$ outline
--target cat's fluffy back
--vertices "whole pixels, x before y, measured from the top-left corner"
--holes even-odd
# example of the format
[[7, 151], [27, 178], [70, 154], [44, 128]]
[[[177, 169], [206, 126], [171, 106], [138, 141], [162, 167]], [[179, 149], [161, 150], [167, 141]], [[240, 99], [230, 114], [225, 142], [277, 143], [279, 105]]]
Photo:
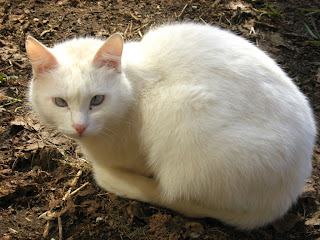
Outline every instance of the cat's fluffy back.
[[[206, 71], [209, 67], [223, 77], [233, 78], [236, 80], [240, 79], [243, 81], [249, 80], [253, 82], [255, 81], [259, 82], [261, 80], [256, 77], [257, 73], [264, 74], [275, 74], [269, 79], [293, 86], [292, 81], [282, 80], [286, 75], [279, 67], [275, 67], [275, 61], [269, 57], [266, 53], [259, 49], [247, 40], [219, 27], [193, 23], [181, 23], [166, 25], [149, 31], [143, 38], [140, 44], [140, 49], [141, 53], [144, 57], [144, 65], [170, 78], [175, 76], [168, 76], [170, 73], [178, 75], [182, 79], [186, 76], [191, 75], [198, 69], [197, 74], [206, 75]], [[170, 67], [174, 67], [175, 71], [167, 71]]]
[[[265, 64], [269, 62], [273, 67], [272, 60], [266, 56], [262, 51], [255, 51], [258, 50], [255, 46], [246, 40], [235, 35], [235, 34], [216, 26], [209, 26], [201, 24], [191, 23], [183, 23], [179, 24], [172, 24], [150, 30], [143, 38], [141, 42], [141, 50], [147, 59], [155, 65], [166, 63], [170, 66], [172, 64], [177, 65], [177, 63], [185, 63], [185, 66], [190, 63], [202, 65], [210, 60], [216, 60], [217, 66], [220, 62], [222, 67], [224, 62], [233, 62], [235, 71], [236, 71], [237, 63], [243, 67], [243, 60], [252, 58], [254, 56], [258, 59], [263, 59]], [[210, 59], [207, 59], [207, 53], [210, 52]], [[238, 58], [238, 62], [234, 60]]]
[[[261, 113], [261, 119], [265, 118], [264, 113], [278, 111], [279, 117], [288, 114], [288, 122], [294, 113], [297, 122], [303, 123], [306, 118], [313, 123], [313, 113], [306, 98], [292, 81], [273, 59], [264, 52], [245, 39], [218, 27], [192, 23], [183, 23], [163, 26], [150, 31], [144, 37], [139, 45], [140, 57], [138, 62], [131, 64], [140, 70], [153, 73], [153, 83], [159, 88], [164, 88], [175, 86], [179, 92], [186, 92], [183, 88], [196, 88], [212, 98], [218, 101], [223, 99], [227, 104], [222, 112], [228, 112], [228, 107], [242, 109], [239, 114], [248, 116], [252, 112], [256, 114]], [[310, 132], [315, 133], [315, 124], [310, 124]]]
[[[214, 202], [215, 207], [231, 207], [256, 211], [258, 222], [260, 208], [272, 209], [270, 219], [283, 214], [300, 193], [305, 181], [311, 170], [311, 156], [316, 130], [312, 112], [308, 102], [292, 81], [270, 57], [246, 40], [228, 32], [215, 27], [193, 24], [175, 24], [152, 30], [142, 39], [140, 47], [145, 71], [154, 72], [155, 80], [151, 79], [147, 89], [143, 93], [140, 104], [143, 124], [140, 137], [151, 154], [149, 163], [162, 187], [166, 200], [189, 198], [209, 205]], [[261, 192], [278, 199], [266, 198]], [[256, 221], [251, 215], [247, 222]]]
[[304, 124], [306, 118], [310, 123], [310, 134], [314, 134], [316, 130], [314, 124], [312, 111], [306, 98], [293, 82], [271, 57], [248, 41], [225, 30], [215, 27], [191, 23], [167, 25], [153, 30], [146, 34], [139, 45], [140, 57], [139, 62], [134, 61], [138, 58], [133, 58], [130, 68], [153, 73], [144, 75], [149, 76], [153, 74], [150, 85], [158, 86], [153, 91], [165, 92], [168, 87], [173, 88], [188, 98], [188, 88], [192, 91], [198, 90], [202, 92], [204, 96], [220, 103], [225, 102], [224, 109], [217, 113], [226, 113], [230, 110], [242, 109], [234, 112], [228, 117], [233, 117], [236, 112], [241, 116], [260, 115], [261, 119], [267, 119], [266, 112], [273, 113], [275, 118], [278, 113], [279, 118], [286, 116], [289, 123], [293, 117], [295, 123]]

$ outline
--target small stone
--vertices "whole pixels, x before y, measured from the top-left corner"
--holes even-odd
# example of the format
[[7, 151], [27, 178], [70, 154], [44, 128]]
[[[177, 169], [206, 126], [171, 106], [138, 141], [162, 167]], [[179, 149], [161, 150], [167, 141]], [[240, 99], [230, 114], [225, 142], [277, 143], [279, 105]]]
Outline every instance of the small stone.
[[96, 219], [96, 223], [100, 222], [104, 220], [102, 217], [97, 217]]
[[195, 239], [200, 237], [200, 234], [193, 232], [191, 234], [190, 232], [190, 237], [193, 239]]

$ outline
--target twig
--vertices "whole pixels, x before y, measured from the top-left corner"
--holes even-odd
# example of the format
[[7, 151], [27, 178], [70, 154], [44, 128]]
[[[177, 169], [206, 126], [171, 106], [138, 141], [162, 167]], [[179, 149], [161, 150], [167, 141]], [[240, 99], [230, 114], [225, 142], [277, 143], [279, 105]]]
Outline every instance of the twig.
[[140, 21], [140, 18], [136, 16], [131, 12], [128, 12], [128, 13], [131, 17], [137, 21]]
[[44, 30], [40, 35], [41, 37], [46, 34], [50, 32], [54, 32], [56, 30], [52, 29], [47, 29], [49, 30]]
[[147, 234], [146, 234], [144, 230], [143, 229], [143, 233], [147, 239], [148, 240], [149, 240], [149, 238]]
[[80, 169], [77, 174], [76, 175], [76, 176], [71, 183], [70, 186], [69, 190], [68, 190], [62, 199], [64, 201], [68, 198], [69, 198], [72, 188], [76, 185], [79, 179], [82, 174], [82, 172]]
[[149, 25], [149, 22], [140, 27], [136, 29], [135, 28], [135, 32], [139, 32], [142, 28], [144, 28]]
[[74, 187], [77, 183], [79, 179], [82, 174], [82, 170], [79, 170], [76, 175], [76, 177], [75, 177], [70, 185], [70, 187]]
[[61, 217], [59, 215], [58, 219], [58, 223], [59, 233], [59, 240], [63, 240], [63, 236], [62, 223]]
[[208, 23], [200, 16], [199, 18], [204, 24], [208, 25]]
[[221, 0], [216, 0], [212, 5], [211, 7], [214, 8], [219, 4], [220, 4]]
[[70, 197], [75, 195], [76, 194], [88, 185], [89, 185], [89, 182], [87, 182], [75, 190], [70, 194]]
[[132, 21], [130, 21], [130, 22], [127, 26], [123, 34], [123, 35], [125, 38], [130, 27], [130, 24], [132, 24]]
[[[72, 188], [76, 185], [78, 180], [82, 174], [82, 172], [83, 171], [79, 170], [76, 176], [73, 180], [68, 191], [57, 205], [61, 205], [62, 207], [62, 202], [67, 200], [76, 194], [84, 188], [90, 183], [88, 182], [87, 182], [72, 192], [71, 193]], [[68, 208], [61, 208], [63, 209], [59, 212], [53, 212], [50, 210], [47, 211], [43, 213], [39, 216], [39, 218], [43, 218], [47, 220], [51, 220], [61, 216], [61, 215], [67, 211], [68, 211]]]
[[254, 27], [251, 27], [250, 30], [249, 34], [254, 34], [255, 36], [256, 33]]
[[[18, 161], [18, 157], [17, 159], [16, 157], [11, 167], [11, 170], [14, 170]], [[0, 107], [1, 107], [1, 106], [0, 105]]]
[[19, 232], [18, 231], [14, 229], [9, 227], [8, 229], [13, 233], [15, 234]]
[[133, 25], [131, 20], [130, 23], [129, 30], [130, 36], [132, 33], [132, 29]]
[[25, 68], [26, 67], [20, 64], [15, 61], [11, 60], [12, 64], [17, 66], [21, 69]]
[[47, 220], [51, 220], [55, 218], [56, 218], [56, 214], [57, 214], [56, 212], [52, 212], [49, 210], [41, 214], [38, 218], [42, 218]]
[[43, 238], [46, 238], [48, 236], [50, 228], [50, 221], [48, 220], [43, 233]]
[[274, 25], [269, 24], [264, 22], [255, 21], [255, 24], [264, 26], [272, 28], [278, 29], [280, 28]]
[[70, 197], [71, 190], [71, 186], [68, 191], [66, 193], [62, 199], [62, 201], [64, 201]]
[[1, 72], [6, 70], [12, 67], [13, 67], [12, 63], [10, 66], [5, 67], [1, 69], [0, 70]]
[[180, 13], [177, 17], [179, 20], [181, 16], [182, 16], [186, 9], [188, 5], [187, 3], [183, 8]]

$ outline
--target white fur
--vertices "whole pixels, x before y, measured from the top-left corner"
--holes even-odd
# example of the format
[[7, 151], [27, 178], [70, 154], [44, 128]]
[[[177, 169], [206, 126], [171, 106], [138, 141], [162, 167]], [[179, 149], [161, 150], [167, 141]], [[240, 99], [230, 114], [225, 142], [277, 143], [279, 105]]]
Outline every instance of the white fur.
[[[92, 63], [94, 56], [104, 42], [96, 39], [80, 38], [64, 42], [49, 50], [57, 59], [59, 66], [45, 73], [36, 75], [30, 86], [30, 98], [34, 109], [44, 123], [53, 126], [63, 133], [76, 139], [89, 159], [93, 161], [95, 177], [101, 187], [118, 195], [156, 204], [173, 209], [189, 216], [216, 218], [242, 229], [250, 229], [264, 225], [282, 216], [297, 199], [311, 170], [311, 157], [316, 131], [313, 115], [307, 100], [290, 79], [266, 54], [244, 39], [219, 28], [189, 23], [164, 26], [151, 31], [139, 42], [124, 44], [120, 73], [108, 68], [95, 68]], [[105, 94], [107, 99], [100, 105], [89, 111], [89, 100], [97, 94]], [[51, 97], [61, 97], [67, 101], [70, 109], [58, 107], [51, 101]], [[88, 127], [81, 138], [72, 126], [73, 122], [77, 124], [87, 123]]]

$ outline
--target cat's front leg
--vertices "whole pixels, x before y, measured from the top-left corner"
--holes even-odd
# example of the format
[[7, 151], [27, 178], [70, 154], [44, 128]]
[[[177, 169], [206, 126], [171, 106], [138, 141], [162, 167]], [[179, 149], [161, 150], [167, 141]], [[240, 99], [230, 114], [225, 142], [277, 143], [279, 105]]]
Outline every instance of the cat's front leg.
[[94, 164], [94, 170], [95, 178], [99, 186], [109, 192], [111, 192], [119, 196], [140, 201], [149, 203], [168, 208], [181, 213], [187, 216], [194, 217], [199, 217], [218, 216], [222, 218], [230, 213], [225, 211], [221, 212], [202, 206], [191, 201], [188, 201], [176, 199], [171, 201], [166, 201], [161, 194], [160, 188], [157, 182], [152, 178], [146, 177], [142, 175], [119, 168], [102, 166], [100, 165]]
[[94, 175], [98, 185], [104, 189], [117, 195], [123, 197], [151, 203], [159, 205], [161, 201], [160, 189], [157, 183], [154, 179], [132, 172], [120, 168], [114, 167], [107, 167], [96, 164], [94, 164]]

